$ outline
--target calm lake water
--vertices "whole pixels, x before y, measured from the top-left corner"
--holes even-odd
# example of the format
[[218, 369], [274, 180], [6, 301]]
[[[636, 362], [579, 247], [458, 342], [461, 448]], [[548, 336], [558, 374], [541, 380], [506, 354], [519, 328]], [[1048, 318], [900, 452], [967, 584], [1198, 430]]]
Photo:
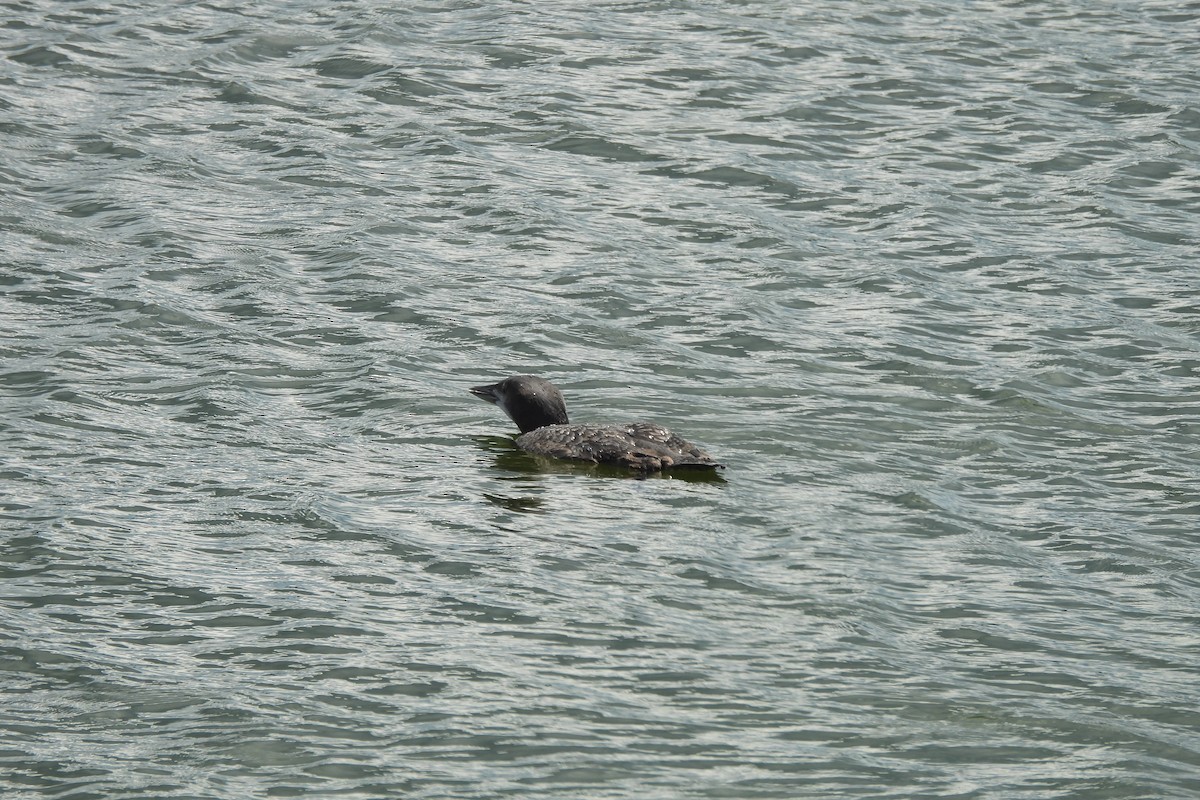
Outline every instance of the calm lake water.
[[[1200, 791], [1200, 4], [1169, 2], [541, 2], [20, 2], [0, 4], [0, 519], [0, 794], [5, 798], [988, 798], [1195, 798]], [[464, 390], [515, 373], [539, 373], [562, 386], [575, 421], [657, 420], [701, 444], [730, 465], [718, 480], [629, 476], [537, 461], [513, 448], [511, 422]]]

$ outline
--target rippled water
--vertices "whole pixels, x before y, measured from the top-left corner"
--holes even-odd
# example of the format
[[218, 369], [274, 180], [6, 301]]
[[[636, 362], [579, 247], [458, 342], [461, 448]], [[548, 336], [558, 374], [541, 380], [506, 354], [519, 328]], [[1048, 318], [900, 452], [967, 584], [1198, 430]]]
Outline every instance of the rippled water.
[[[0, 4], [1, 471], [0, 792], [5, 798], [496, 797], [1190, 798], [1200, 794], [1199, 354], [1200, 4], [1039, 2], [279, 3], [22, 2]], [[731, 466], [719, 481], [624, 477], [535, 461], [512, 448], [507, 419], [463, 390], [520, 371], [558, 381], [577, 421], [654, 418], [704, 445]]]

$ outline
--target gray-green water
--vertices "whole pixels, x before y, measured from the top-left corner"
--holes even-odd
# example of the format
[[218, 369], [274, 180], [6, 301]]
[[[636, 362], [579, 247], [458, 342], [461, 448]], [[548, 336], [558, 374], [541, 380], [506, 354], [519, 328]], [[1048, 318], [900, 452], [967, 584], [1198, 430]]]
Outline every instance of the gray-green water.
[[[7, 798], [1191, 798], [1200, 794], [1200, 423], [1200, 223], [1200, 6], [1194, 3], [986, 2], [329, 3], [27, 2], [0, 3], [0, 515], [0, 795]], [[676, 428], [730, 464], [723, 481], [637, 480], [539, 464], [512, 450], [507, 419], [463, 390], [514, 372], [538, 372], [563, 385], [576, 421], [652, 419]]]

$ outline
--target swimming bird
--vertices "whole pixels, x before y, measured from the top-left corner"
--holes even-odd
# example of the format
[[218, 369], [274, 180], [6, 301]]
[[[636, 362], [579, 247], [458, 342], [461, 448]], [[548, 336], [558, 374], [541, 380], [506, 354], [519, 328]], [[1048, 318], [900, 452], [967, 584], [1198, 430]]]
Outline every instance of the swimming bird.
[[493, 384], [469, 388], [470, 393], [501, 408], [522, 432], [515, 440], [518, 447], [531, 453], [563, 459], [621, 466], [637, 471], [651, 472], [669, 469], [713, 469], [724, 466], [698, 447], [657, 424], [642, 422], [619, 424], [569, 424], [563, 395], [551, 382], [533, 375], [517, 375]]

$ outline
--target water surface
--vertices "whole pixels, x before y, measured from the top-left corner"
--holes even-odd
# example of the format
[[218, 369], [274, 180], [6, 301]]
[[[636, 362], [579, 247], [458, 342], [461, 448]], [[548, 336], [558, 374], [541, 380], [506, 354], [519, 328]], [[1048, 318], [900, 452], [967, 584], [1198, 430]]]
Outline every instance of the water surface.
[[[0, 554], [0, 785], [6, 798], [1130, 798], [1190, 798], [1200, 791], [1198, 481], [1200, 119], [1196, 4], [1043, 2], [445, 3], [68, 3], [26, 0], [0, 14], [0, 315]], [[508, 420], [464, 390], [521, 371], [562, 385], [575, 421], [654, 419], [700, 443], [730, 465], [720, 481], [630, 477], [538, 462], [512, 448]]]

